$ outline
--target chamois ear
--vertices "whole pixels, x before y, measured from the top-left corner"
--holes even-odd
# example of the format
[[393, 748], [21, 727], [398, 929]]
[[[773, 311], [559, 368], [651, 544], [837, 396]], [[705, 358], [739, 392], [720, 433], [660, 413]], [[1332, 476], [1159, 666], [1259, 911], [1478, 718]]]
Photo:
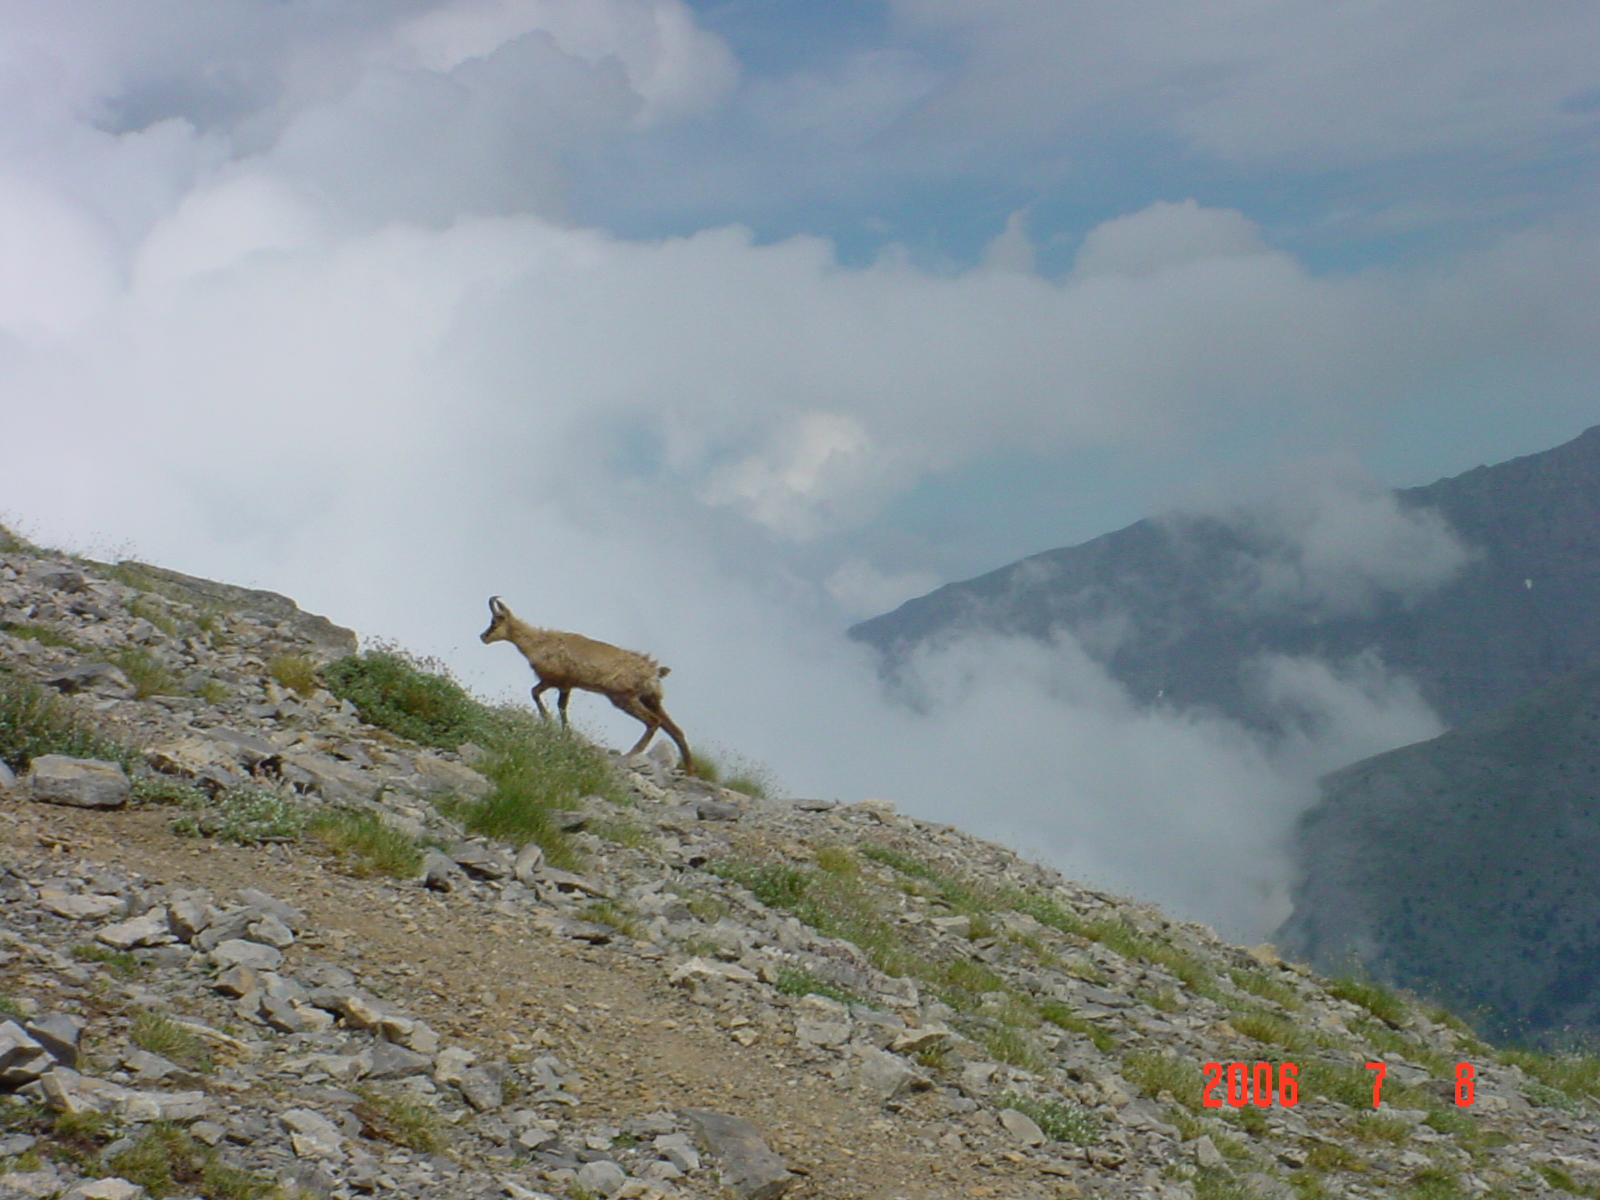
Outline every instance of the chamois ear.
[[508, 611], [506, 607], [499, 596], [494, 596], [489, 599], [488, 604], [492, 615], [499, 617], [505, 615]]

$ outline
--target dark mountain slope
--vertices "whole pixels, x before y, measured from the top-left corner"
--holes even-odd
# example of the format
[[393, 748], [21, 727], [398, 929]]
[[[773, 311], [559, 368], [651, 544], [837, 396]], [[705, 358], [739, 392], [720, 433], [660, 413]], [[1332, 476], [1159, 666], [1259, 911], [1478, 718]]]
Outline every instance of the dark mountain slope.
[[1600, 1034], [1600, 668], [1592, 666], [1494, 715], [1433, 739], [1369, 758], [1325, 777], [1322, 801], [1302, 818], [1297, 841], [1302, 874], [1294, 912], [1274, 940], [1325, 971], [1348, 971], [1354, 961], [1379, 978], [1440, 997], [1482, 1017], [1491, 1037], [1554, 1038], [1566, 1031]]
[[1600, 657], [1600, 426], [1559, 447], [1394, 494], [1402, 511], [1433, 510], [1473, 552], [1472, 560], [1444, 585], [1420, 597], [1372, 580], [1358, 604], [1311, 589], [1273, 591], [1262, 583], [1301, 571], [1297, 547], [1267, 519], [1175, 516], [1141, 522], [1083, 544], [1044, 552], [972, 580], [951, 584], [852, 628], [850, 636], [879, 648], [891, 675], [918, 649], [975, 632], [997, 632], [1046, 639], [1060, 630], [1075, 634], [1136, 697], [1215, 707], [1259, 727], [1273, 724], [1254, 688], [1250, 662], [1265, 653], [1314, 656], [1338, 662], [1368, 649], [1416, 680], [1429, 703], [1452, 725], [1491, 711]]

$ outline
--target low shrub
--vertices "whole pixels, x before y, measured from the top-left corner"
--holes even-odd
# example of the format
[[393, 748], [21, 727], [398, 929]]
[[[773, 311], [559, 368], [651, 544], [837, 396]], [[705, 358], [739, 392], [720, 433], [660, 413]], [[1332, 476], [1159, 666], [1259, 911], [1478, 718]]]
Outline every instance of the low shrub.
[[207, 836], [240, 845], [255, 845], [273, 842], [293, 842], [301, 837], [310, 818], [306, 807], [288, 798], [256, 788], [229, 789], [211, 801], [202, 801], [204, 807], [187, 812], [172, 822], [172, 831], [179, 836]]
[[998, 1106], [1013, 1108], [1032, 1119], [1048, 1138], [1081, 1146], [1093, 1145], [1103, 1135], [1103, 1124], [1093, 1113], [1076, 1103], [1058, 1100], [1039, 1100], [1008, 1092], [999, 1099]]
[[115, 761], [131, 768], [137, 756], [132, 748], [101, 734], [75, 705], [39, 684], [0, 667], [0, 759], [15, 770], [22, 771], [33, 758], [50, 754]]
[[426, 746], [455, 751], [463, 742], [483, 740], [487, 710], [451, 677], [443, 664], [413, 656], [397, 648], [386, 646], [339, 659], [322, 669], [329, 692], [355, 706], [362, 721]]

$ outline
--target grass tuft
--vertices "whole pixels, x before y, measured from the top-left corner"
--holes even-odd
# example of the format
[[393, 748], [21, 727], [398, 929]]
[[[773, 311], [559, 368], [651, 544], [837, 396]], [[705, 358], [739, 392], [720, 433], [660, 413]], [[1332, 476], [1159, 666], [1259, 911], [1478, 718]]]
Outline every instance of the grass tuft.
[[1192, 1112], [1201, 1113], [1203, 1108], [1202, 1073], [1198, 1063], [1179, 1055], [1158, 1053], [1151, 1051], [1132, 1051], [1122, 1061], [1121, 1074], [1152, 1099], [1164, 1091], [1170, 1092], [1177, 1101]]
[[847, 1004], [858, 1004], [865, 1003], [864, 997], [843, 985], [820, 978], [806, 968], [789, 966], [780, 969], [775, 987], [780, 993], [792, 996], [817, 995]]
[[1528, 1089], [1530, 1100], [1550, 1106], [1564, 1107], [1600, 1099], [1600, 1059], [1592, 1055], [1552, 1055], [1529, 1050], [1507, 1050], [1497, 1053], [1502, 1062], [1519, 1067], [1550, 1091], [1536, 1099], [1533, 1089]]
[[421, 1153], [437, 1153], [445, 1148], [446, 1140], [442, 1118], [429, 1107], [369, 1088], [356, 1090], [363, 1099], [349, 1110], [361, 1123], [364, 1135], [393, 1143]]
[[214, 1068], [214, 1061], [203, 1043], [195, 1034], [164, 1015], [141, 1009], [135, 1016], [129, 1037], [135, 1045], [153, 1054], [159, 1055], [180, 1066], [201, 1073], [208, 1073]]
[[1352, 977], [1333, 980], [1327, 985], [1327, 992], [1336, 998], [1353, 1003], [1365, 1008], [1377, 1018], [1393, 1026], [1402, 1025], [1406, 1020], [1407, 1006], [1403, 1000], [1392, 992], [1373, 982]]
[[311, 697], [320, 687], [315, 660], [304, 654], [281, 654], [271, 659], [267, 664], [267, 672], [278, 683], [305, 698]]
[[183, 1128], [169, 1121], [152, 1124], [138, 1142], [111, 1158], [107, 1165], [122, 1178], [141, 1187], [155, 1200], [178, 1195], [202, 1195], [208, 1200], [258, 1200], [274, 1191], [274, 1185], [268, 1180], [227, 1164], [213, 1151], [200, 1144]]
[[304, 832], [307, 838], [338, 858], [344, 873], [359, 878], [381, 875], [396, 878], [413, 878], [421, 872], [424, 852], [415, 838], [383, 821], [376, 812], [347, 808], [332, 808], [321, 811], [307, 821]]
[[1077, 1014], [1067, 1004], [1052, 1001], [1040, 1005], [1038, 1011], [1042, 1018], [1060, 1028], [1086, 1037], [1103, 1053], [1110, 1053], [1115, 1050], [1117, 1043], [1111, 1034], [1088, 1019]]
[[149, 650], [140, 646], [127, 646], [107, 655], [107, 660], [122, 670], [135, 690], [135, 698], [142, 700], [157, 695], [179, 695], [182, 690], [179, 680], [170, 668]]
[[[714, 754], [695, 747], [693, 775], [697, 778], [758, 799], [768, 798], [780, 791], [775, 775], [769, 767], [745, 756], [721, 751]], [[723, 765], [723, 759], [728, 759], [728, 765]]]
[[140, 971], [142, 964], [128, 951], [117, 951], [98, 943], [85, 943], [73, 947], [71, 951], [73, 957], [81, 961], [94, 962], [106, 967], [124, 978], [132, 977]]

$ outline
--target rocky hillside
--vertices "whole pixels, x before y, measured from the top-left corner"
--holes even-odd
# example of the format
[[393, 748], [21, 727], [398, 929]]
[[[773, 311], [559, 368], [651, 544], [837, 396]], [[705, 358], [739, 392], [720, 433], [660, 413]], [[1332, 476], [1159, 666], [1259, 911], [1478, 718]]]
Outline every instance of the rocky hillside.
[[[1262, 947], [1248, 952], [1136, 902], [1095, 892], [959, 830], [911, 819], [886, 802], [759, 798], [680, 776], [652, 755], [622, 760], [518, 715], [482, 709], [403, 658], [355, 649], [349, 634], [276, 598], [130, 565], [103, 567], [11, 542], [0, 558], [0, 927], [0, 1197], [115, 1197], [746, 1198], [1154, 1197], [1175, 1200], [1263, 1197], [1597, 1195], [1595, 1064], [1493, 1050], [1446, 1013], [1355, 981], [1330, 982]], [[1386, 1065], [1378, 1109], [1371, 1062]]]
[[1600, 426], [1559, 447], [1394, 494], [1402, 510], [1432, 512], [1448, 524], [1474, 556], [1448, 583], [1420, 597], [1367, 580], [1363, 604], [1352, 606], [1347, 588], [1320, 590], [1293, 540], [1285, 537], [1272, 514], [1244, 513], [1237, 519], [1175, 515], [1139, 523], [1083, 544], [1047, 551], [977, 578], [949, 585], [854, 627], [850, 635], [879, 649], [891, 674], [917, 649], [979, 630], [1046, 639], [1059, 630], [1074, 633], [1139, 700], [1213, 707], [1257, 727], [1272, 728], [1279, 719], [1264, 702], [1250, 664], [1262, 654], [1304, 655], [1339, 664], [1369, 650], [1418, 683], [1423, 696], [1450, 726], [1490, 712], [1600, 658]]
[[1600, 1034], [1600, 873], [1600, 668], [1589, 668], [1498, 713], [1435, 739], [1367, 759], [1325, 778], [1322, 798], [1299, 824], [1297, 856], [1303, 867], [1294, 913], [1277, 936], [1286, 946], [1326, 970], [1358, 960], [1376, 977], [1449, 997], [1495, 1035], [1544, 1040], [1589, 1040]]

